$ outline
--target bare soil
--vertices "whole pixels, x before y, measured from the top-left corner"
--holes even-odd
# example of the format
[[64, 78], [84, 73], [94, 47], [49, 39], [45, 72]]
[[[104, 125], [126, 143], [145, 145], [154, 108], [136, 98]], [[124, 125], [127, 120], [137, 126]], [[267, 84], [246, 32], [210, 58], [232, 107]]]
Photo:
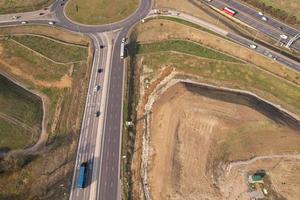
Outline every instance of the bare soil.
[[[292, 128], [283, 123], [279, 124], [257, 110], [245, 105], [244, 100], [240, 100], [240, 104], [231, 102], [230, 99], [224, 100], [211, 97], [219, 95], [204, 90], [192, 88], [183, 84], [177, 84], [167, 90], [153, 105], [150, 128], [151, 132], [150, 146], [151, 146], [149, 165], [149, 185], [152, 199], [225, 199], [226, 197], [248, 199], [240, 195], [245, 189], [245, 173], [234, 169], [230, 173], [238, 173], [234, 175], [224, 176], [228, 162], [250, 159], [254, 156], [280, 154], [294, 154], [300, 151], [300, 133], [299, 129]], [[292, 159], [288, 162], [281, 158], [281, 164], [274, 168], [274, 159], [270, 161], [265, 161], [260, 164], [254, 163], [253, 169], [264, 168], [270, 171], [271, 180], [278, 193], [295, 200], [298, 194], [292, 192], [299, 188], [299, 181], [295, 178], [289, 181], [288, 177], [292, 177], [294, 173], [289, 170], [299, 168], [299, 162]], [[279, 183], [288, 181], [288, 186]]]

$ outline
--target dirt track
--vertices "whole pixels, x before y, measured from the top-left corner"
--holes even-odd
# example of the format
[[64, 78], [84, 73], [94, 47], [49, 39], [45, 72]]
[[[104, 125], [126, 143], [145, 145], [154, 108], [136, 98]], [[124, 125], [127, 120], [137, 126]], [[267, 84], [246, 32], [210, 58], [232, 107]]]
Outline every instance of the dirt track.
[[[232, 188], [241, 186], [241, 190], [245, 189], [243, 174], [238, 174], [235, 181], [231, 181], [231, 177], [224, 177], [224, 171], [227, 162], [232, 161], [249, 159], [254, 156], [259, 156], [300, 152], [300, 140], [299, 129], [289, 127], [279, 114], [273, 120], [269, 118], [267, 110], [263, 109], [259, 111], [251, 108], [248, 100], [236, 98], [233, 102], [233, 96], [220, 93], [216, 93], [182, 84], [176, 84], [165, 92], [154, 104], [151, 119], [151, 130], [149, 170], [149, 185], [152, 199], [223, 199], [229, 196], [234, 199], [241, 194], [239, 190], [233, 194], [228, 185]], [[284, 168], [275, 175], [280, 176], [284, 173], [289, 173]], [[297, 162], [292, 159], [291, 166], [296, 166]], [[295, 188], [295, 183], [290, 185]], [[253, 108], [258, 108], [256, 104]]]

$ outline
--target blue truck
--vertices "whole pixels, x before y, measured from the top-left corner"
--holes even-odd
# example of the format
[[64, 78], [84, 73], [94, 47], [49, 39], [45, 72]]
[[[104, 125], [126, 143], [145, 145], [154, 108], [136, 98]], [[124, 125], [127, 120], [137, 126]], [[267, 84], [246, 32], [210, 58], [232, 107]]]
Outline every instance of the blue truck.
[[78, 179], [77, 186], [79, 188], [84, 188], [85, 186], [86, 176], [87, 166], [87, 162], [85, 162], [81, 164], [80, 167]]

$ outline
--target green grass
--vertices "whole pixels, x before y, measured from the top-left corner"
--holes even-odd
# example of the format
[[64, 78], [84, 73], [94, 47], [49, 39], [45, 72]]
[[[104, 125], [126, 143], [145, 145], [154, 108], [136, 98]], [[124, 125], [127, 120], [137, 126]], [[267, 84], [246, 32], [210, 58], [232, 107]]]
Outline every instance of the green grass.
[[67, 3], [66, 12], [67, 16], [71, 19], [80, 23], [87, 24], [105, 24], [119, 21], [127, 17], [133, 13], [137, 9], [139, 2], [139, 0], [100, 0], [71, 0]]
[[53, 0], [1, 0], [0, 3], [0, 14], [15, 13], [22, 12], [26, 12], [40, 9], [49, 5], [53, 2], [55, 1]]
[[[237, 63], [228, 63], [220, 61], [206, 60], [185, 54], [166, 52], [160, 52], [149, 55], [143, 55], [144, 59], [142, 63], [157, 73], [158, 69], [166, 65], [174, 67], [179, 71], [196, 76], [204, 82], [213, 83], [222, 83], [222, 86], [227, 86], [233, 88], [249, 90], [263, 97], [276, 103], [279, 103], [290, 110], [296, 113], [300, 113], [300, 87], [272, 75], [247, 64]], [[153, 73], [147, 76], [153, 77]]]
[[180, 40], [168, 40], [166, 41], [159, 42], [153, 43], [140, 45], [140, 43], [137, 47], [137, 53], [140, 54], [144, 54], [156, 52], [170, 51], [174, 51], [182, 53], [188, 54], [205, 58], [234, 62], [238, 62], [241, 63], [241, 61], [234, 58], [221, 53], [192, 42]]
[[53, 40], [38, 36], [28, 35], [22, 35], [18, 36], [14, 36], [11, 38], [17, 41], [35, 51], [57, 62], [65, 63], [86, 60], [87, 56], [87, 49], [84, 47], [77, 46], [73, 45], [70, 45]]
[[[43, 116], [42, 104], [41, 100], [37, 97], [9, 81], [1, 75], [0, 78], [0, 112], [5, 115], [10, 117], [33, 128], [37, 128], [37, 130], [41, 130], [42, 114]], [[31, 142], [32, 133], [26, 130], [20, 125], [11, 123], [10, 121], [0, 117], [0, 148], [7, 147], [11, 149], [21, 148], [27, 145]]]
[[0, 139], [1, 137], [0, 144], [0, 149], [7, 149], [11, 150], [23, 148], [28, 145], [30, 145], [32, 141], [31, 138], [32, 133], [31, 133], [28, 131], [19, 126], [17, 126], [4, 120], [0, 118]]
[[[37, 79], [46, 81], [49, 80], [49, 81], [58, 80], [64, 75], [68, 73], [68, 68], [66, 65], [62, 64], [58, 64], [54, 63], [51, 61], [38, 55], [30, 50], [27, 49], [23, 47], [11, 40], [6, 40], [1, 42], [0, 43], [3, 46], [4, 50], [3, 54], [10, 58], [18, 58], [23, 61], [19, 61], [21, 62], [25, 62], [27, 63], [27, 67], [23, 69], [23, 70]], [[25, 64], [23, 63], [14, 63], [17, 64]]]
[[30, 126], [33, 126], [41, 123], [42, 117], [42, 103], [40, 99], [31, 93], [16, 85], [8, 80], [2, 76], [0, 76], [0, 112], [13, 117], [21, 122], [25, 123]]

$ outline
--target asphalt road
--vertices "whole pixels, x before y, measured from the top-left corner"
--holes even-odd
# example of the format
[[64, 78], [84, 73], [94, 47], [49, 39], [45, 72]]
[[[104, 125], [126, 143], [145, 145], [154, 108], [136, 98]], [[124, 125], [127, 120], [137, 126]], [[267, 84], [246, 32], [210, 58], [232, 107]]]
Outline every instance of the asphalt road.
[[[216, 8], [221, 10], [226, 6], [235, 10], [238, 12], [234, 17], [248, 25], [269, 36], [275, 40], [282, 43], [286, 45], [290, 39], [299, 33], [300, 33], [300, 31], [297, 30], [268, 16], [266, 16], [268, 20], [267, 21], [263, 21], [257, 11], [245, 5], [233, 0], [213, 0], [209, 2], [206, 3]], [[290, 47], [291, 48], [300, 51], [300, 41], [298, 40], [293, 43]], [[287, 40], [283, 39], [279, 36], [283, 34], [289, 37], [288, 38]]]
[[[97, 34], [88, 34], [93, 41], [94, 47], [94, 55], [92, 69], [91, 73], [89, 86], [86, 101], [85, 110], [82, 124], [75, 165], [70, 196], [70, 199], [90, 199], [90, 188], [93, 181], [96, 181], [93, 176], [93, 166], [97, 165], [99, 161], [99, 157], [95, 156], [96, 139], [98, 132], [98, 126], [101, 116], [97, 117], [95, 112], [100, 111], [101, 95], [104, 88], [102, 87], [104, 78], [104, 75], [107, 68], [103, 68], [107, 51], [103, 49], [100, 49], [100, 45], [104, 45], [101, 39]], [[79, 175], [79, 168], [81, 163], [88, 162], [88, 167], [86, 181], [86, 188], [80, 190], [77, 186], [77, 179]], [[103, 69], [103, 72], [99, 73], [98, 71], [99, 67]], [[97, 86], [101, 86], [99, 90], [97, 90]]]
[[71, 21], [65, 16], [64, 11], [64, 6], [61, 6], [61, 0], [57, 1], [52, 5], [51, 10], [54, 14], [54, 18], [56, 22], [57, 20], [57, 25], [63, 27], [67, 29], [75, 32], [88, 33], [95, 33], [104, 32], [126, 28], [128, 28], [145, 17], [148, 13], [150, 9], [151, 5], [151, 0], [140, 0], [140, 4], [137, 10], [130, 16], [122, 21], [106, 25], [94, 25], [94, 26], [75, 23]]
[[[73, 179], [72, 189], [70, 199], [88, 199], [113, 200], [120, 199], [121, 192], [120, 189], [120, 164], [122, 121], [123, 88], [124, 65], [123, 60], [120, 59], [120, 46], [122, 38], [126, 36], [131, 27], [146, 16], [150, 10], [151, 4], [151, 0], [141, 0], [140, 6], [136, 12], [128, 18], [120, 22], [108, 25], [100, 26], [88, 26], [72, 23], [66, 18], [63, 12], [63, 8], [58, 0], [51, 8], [54, 12], [54, 17], [57, 25], [72, 31], [91, 34], [90, 33], [108, 32], [114, 30], [121, 29], [120, 33], [114, 39], [110, 65], [106, 66], [109, 71], [103, 73], [109, 73], [109, 76], [107, 92], [107, 99], [103, 99], [100, 101], [105, 101], [104, 124], [101, 140], [101, 149], [99, 158], [92, 153], [97, 151], [96, 145], [93, 141], [97, 138], [94, 133], [98, 131], [95, 125], [97, 122], [89, 125], [95, 132], [89, 132], [90, 137], [82, 136], [80, 137], [85, 137], [89, 145], [88, 146], [80, 140], [76, 162], [75, 169], [77, 169]], [[87, 181], [88, 181], [87, 187], [81, 190], [76, 187], [76, 180], [78, 176], [78, 168], [80, 163], [89, 161], [89, 166], [93, 168], [89, 172]], [[94, 196], [92, 186], [93, 182], [96, 182], [96, 196]], [[86, 113], [93, 119], [95, 119], [95, 112]], [[81, 153], [89, 155], [84, 159], [80, 159], [80, 155]], [[93, 95], [92, 86], [90, 86], [91, 90], [87, 94]], [[97, 39], [95, 39], [93, 43], [97, 43]], [[98, 54], [95, 51], [95, 56]]]

